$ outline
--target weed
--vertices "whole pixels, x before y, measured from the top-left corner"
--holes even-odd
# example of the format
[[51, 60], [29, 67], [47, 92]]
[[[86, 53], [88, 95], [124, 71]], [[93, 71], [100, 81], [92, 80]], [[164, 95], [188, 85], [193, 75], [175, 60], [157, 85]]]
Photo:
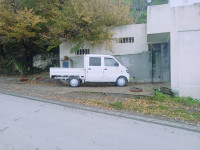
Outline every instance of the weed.
[[200, 108], [200, 101], [197, 100], [190, 97], [176, 97], [172, 98], [172, 100], [173, 101], [187, 105], [198, 105]]
[[162, 102], [167, 99], [171, 99], [171, 97], [158, 91], [155, 91], [154, 96], [150, 99]]
[[113, 107], [117, 109], [123, 109], [123, 106], [122, 102], [117, 102], [113, 103], [109, 103], [109, 106]]
[[162, 93], [158, 91], [155, 91], [154, 96], [151, 98], [149, 99], [158, 101], [162, 102], [167, 101], [177, 102], [182, 104], [189, 105], [189, 104], [192, 105], [192, 104], [200, 106], [200, 101], [197, 100], [190, 97], [181, 97], [175, 96], [177, 97], [171, 97], [168, 95]]
[[97, 93], [101, 96], [106, 96], [106, 93], [100, 92]]
[[127, 98], [123, 100], [125, 101], [117, 101], [113, 102], [107, 101], [93, 100], [79, 101], [84, 104], [95, 106], [103, 108], [112, 109], [125, 110], [127, 111], [140, 113], [157, 117], [162, 117], [166, 119], [171, 119], [179, 121], [183, 121], [186, 122], [199, 124], [200, 122], [200, 102], [196, 100], [191, 98], [179, 97], [171, 97], [167, 95], [163, 94], [158, 91], [155, 91], [155, 95], [151, 98], [147, 97], [139, 98]]

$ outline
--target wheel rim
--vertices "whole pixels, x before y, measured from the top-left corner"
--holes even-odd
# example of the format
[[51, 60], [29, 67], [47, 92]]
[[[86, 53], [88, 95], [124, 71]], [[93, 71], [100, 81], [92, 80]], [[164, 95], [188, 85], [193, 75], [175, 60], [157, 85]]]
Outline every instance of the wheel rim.
[[71, 86], [77, 86], [78, 84], [78, 80], [76, 79], [71, 79], [70, 82]]
[[118, 84], [119, 86], [123, 86], [127, 83], [126, 82], [124, 78], [119, 78], [118, 80]]

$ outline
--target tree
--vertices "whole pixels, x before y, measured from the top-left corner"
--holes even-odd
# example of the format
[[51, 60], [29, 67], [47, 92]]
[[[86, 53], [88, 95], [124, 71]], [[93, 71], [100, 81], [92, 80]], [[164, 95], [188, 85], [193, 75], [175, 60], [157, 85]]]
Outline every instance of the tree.
[[146, 23], [147, 21], [147, 6], [150, 5], [154, 5], [167, 4], [168, 2], [168, 0], [152, 0], [151, 3], [149, 3], [148, 5], [147, 0], [126, 0], [126, 2], [130, 3], [131, 7], [131, 14], [134, 18], [135, 19], [135, 23], [139, 24], [142, 23]]
[[54, 22], [49, 28], [51, 32], [49, 33], [59, 38], [63, 38], [67, 40], [71, 40], [75, 46], [71, 49], [71, 53], [77, 51], [82, 45], [84, 40], [87, 40], [90, 44], [94, 45], [100, 42], [108, 41], [112, 40], [112, 34], [114, 33], [110, 32], [112, 28], [117, 26], [126, 24], [133, 23], [133, 19], [131, 18], [129, 13], [130, 7], [128, 4], [121, 0], [67, 0], [63, 0], [62, 3], [57, 3], [57, 9], [55, 9], [53, 18], [51, 18], [51, 21]]
[[27, 71], [32, 69], [32, 65], [33, 55], [38, 53], [38, 51], [45, 45], [41, 41], [42, 36], [40, 35], [43, 31], [42, 24], [46, 22], [41, 16], [35, 15], [35, 14], [32, 9], [28, 9], [26, 8], [22, 10], [18, 9], [12, 2], [8, 3], [8, 1], [1, 0], [0, 3], [0, 44], [4, 46], [1, 50], [4, 55], [5, 60], [9, 60], [9, 63], [11, 63], [15, 65], [18, 70], [21, 74], [25, 74]]
[[130, 3], [131, 6], [130, 11], [131, 9], [131, 14], [134, 18], [135, 19], [135, 23], [146, 23], [147, 17], [147, 4], [148, 6], [147, 0], [125, 0], [129, 3]]
[[7, 64], [14, 64], [21, 74], [24, 74], [33, 69], [33, 56], [41, 52], [50, 50], [62, 43], [61, 39], [71, 40], [75, 45], [71, 51], [72, 53], [79, 49], [85, 40], [89, 41], [90, 43], [94, 45], [99, 42], [111, 40], [112, 34], [111, 29], [116, 26], [130, 23], [132, 20], [129, 15], [129, 6], [121, 0], [50, 0], [0, 0], [0, 40], [1, 50], [0, 54], [2, 60], [10, 62]]

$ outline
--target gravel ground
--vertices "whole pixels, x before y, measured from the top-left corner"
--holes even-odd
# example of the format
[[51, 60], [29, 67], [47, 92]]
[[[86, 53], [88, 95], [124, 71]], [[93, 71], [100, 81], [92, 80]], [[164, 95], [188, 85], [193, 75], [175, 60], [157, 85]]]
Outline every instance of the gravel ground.
[[[122, 100], [127, 97], [150, 96], [154, 95], [153, 94], [154, 89], [163, 86], [163, 84], [138, 84], [136, 85], [132, 83], [129, 83], [129, 85], [125, 87], [117, 87], [112, 84], [83, 84], [79, 87], [78, 88], [74, 88], [68, 87], [68, 85], [58, 80], [52, 79], [49, 78], [49, 74], [47, 73], [42, 73], [42, 74], [30, 76], [27, 76], [28, 81], [23, 82], [18, 80], [22, 77], [18, 76], [11, 77], [5, 76], [0, 76], [0, 91], [5, 92], [13, 93], [17, 94], [30, 96], [57, 100], [70, 101], [81, 100], [90, 99], [101, 100], [108, 99], [112, 101], [113, 100]], [[141, 92], [133, 92], [129, 91], [130, 87], [133, 87], [131, 86], [136, 86], [141, 88], [144, 90]]]

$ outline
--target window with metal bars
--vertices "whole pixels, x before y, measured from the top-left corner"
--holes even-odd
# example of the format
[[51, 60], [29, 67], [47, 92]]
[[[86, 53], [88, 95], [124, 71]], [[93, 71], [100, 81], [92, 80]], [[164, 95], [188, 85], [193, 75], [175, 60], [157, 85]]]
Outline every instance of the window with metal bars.
[[119, 43], [134, 43], [134, 37], [127, 37], [123, 38], [118, 38], [117, 41]]
[[90, 49], [80, 49], [76, 51], [75, 54], [75, 55], [79, 55], [90, 54]]

